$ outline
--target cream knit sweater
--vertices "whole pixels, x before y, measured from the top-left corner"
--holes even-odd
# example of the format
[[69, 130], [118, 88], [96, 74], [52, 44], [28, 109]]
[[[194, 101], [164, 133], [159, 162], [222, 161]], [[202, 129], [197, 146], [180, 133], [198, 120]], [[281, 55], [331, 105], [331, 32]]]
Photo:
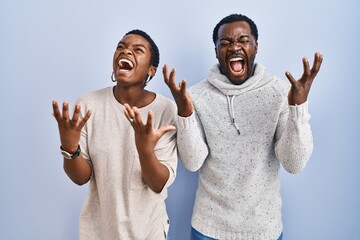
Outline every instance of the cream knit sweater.
[[207, 79], [188, 89], [195, 108], [195, 113], [186, 118], [178, 117], [178, 149], [179, 155], [186, 168], [193, 172], [199, 170], [198, 186], [192, 219], [192, 226], [203, 234], [217, 239], [256, 240], [268, 240], [277, 239], [282, 231], [280, 184], [279, 170], [281, 164], [289, 173], [297, 173], [303, 170], [310, 157], [313, 148], [312, 135], [309, 123], [310, 116], [307, 103], [296, 106], [288, 106], [287, 99], [289, 84], [285, 81], [275, 76], [265, 72], [265, 67], [260, 64], [256, 64], [255, 74], [242, 85], [234, 85], [223, 75], [219, 71], [218, 64], [212, 68]]
[[[78, 100], [81, 105], [82, 115], [91, 108], [92, 114], [82, 132], [81, 143], [82, 154], [93, 165], [93, 175], [89, 183], [89, 189], [87, 198], [83, 206], [80, 218], [80, 239], [89, 240], [122, 240], [126, 239], [137, 240], [157, 240], [164, 239], [169, 227], [168, 216], [166, 211], [165, 200], [167, 196], [167, 189], [175, 178], [177, 164], [176, 141], [176, 131], [169, 131], [159, 140], [155, 148], [155, 152], [160, 162], [168, 168], [170, 175], [168, 180], [161, 193], [155, 193], [146, 185], [142, 178], [141, 169], [134, 138], [134, 131], [124, 114], [123, 107], [114, 97], [111, 86], [88, 94]], [[153, 127], [157, 129], [171, 124], [176, 126], [176, 107], [175, 103], [157, 93], [156, 99], [149, 105], [139, 109], [142, 119], [146, 122], [148, 110], [153, 111]]]

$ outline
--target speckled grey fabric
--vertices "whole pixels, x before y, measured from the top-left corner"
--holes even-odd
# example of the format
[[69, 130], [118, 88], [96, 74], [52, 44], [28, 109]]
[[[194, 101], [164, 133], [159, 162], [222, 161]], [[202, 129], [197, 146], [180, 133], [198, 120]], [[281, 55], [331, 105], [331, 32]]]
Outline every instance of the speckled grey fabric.
[[287, 102], [287, 96], [290, 84], [286, 81], [266, 72], [264, 66], [256, 63], [256, 68], [253, 76], [241, 85], [233, 85], [226, 77], [220, 73], [217, 64], [212, 68], [207, 78], [188, 89], [195, 108], [195, 113], [186, 118], [178, 117], [178, 150], [180, 158], [187, 169], [191, 171], [199, 171], [199, 179], [192, 219], [192, 226], [205, 235], [218, 239], [247, 239], [266, 240], [277, 239], [282, 232], [280, 182], [279, 170], [281, 165], [290, 173], [297, 173], [303, 170], [310, 157], [313, 147], [312, 135], [309, 123], [308, 102], [297, 106], [289, 106]]

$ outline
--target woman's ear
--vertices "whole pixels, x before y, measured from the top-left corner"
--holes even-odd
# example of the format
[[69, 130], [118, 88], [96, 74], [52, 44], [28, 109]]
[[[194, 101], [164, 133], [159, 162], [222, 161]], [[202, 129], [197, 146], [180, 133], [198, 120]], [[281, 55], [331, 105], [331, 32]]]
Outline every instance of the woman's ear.
[[155, 75], [157, 68], [151, 65], [149, 71], [148, 70], [148, 75], [152, 77]]

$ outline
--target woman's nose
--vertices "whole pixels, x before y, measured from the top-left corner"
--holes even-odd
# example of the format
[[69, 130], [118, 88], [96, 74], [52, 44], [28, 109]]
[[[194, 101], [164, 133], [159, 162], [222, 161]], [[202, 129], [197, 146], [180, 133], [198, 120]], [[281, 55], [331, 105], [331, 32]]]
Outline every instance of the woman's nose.
[[125, 48], [123, 48], [120, 53], [120, 55], [123, 54], [127, 55], [131, 55], [133, 53], [129, 50], [131, 49]]

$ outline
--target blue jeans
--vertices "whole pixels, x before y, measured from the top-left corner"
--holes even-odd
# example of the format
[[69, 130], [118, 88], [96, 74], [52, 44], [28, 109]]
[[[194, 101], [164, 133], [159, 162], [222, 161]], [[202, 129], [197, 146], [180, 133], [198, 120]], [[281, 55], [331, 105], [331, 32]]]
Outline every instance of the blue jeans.
[[[192, 227], [191, 232], [191, 239], [189, 240], [216, 240], [216, 239], [206, 236], [202, 234]], [[279, 236], [278, 240], [282, 240], [282, 236], [283, 234], [282, 232], [280, 236]]]

